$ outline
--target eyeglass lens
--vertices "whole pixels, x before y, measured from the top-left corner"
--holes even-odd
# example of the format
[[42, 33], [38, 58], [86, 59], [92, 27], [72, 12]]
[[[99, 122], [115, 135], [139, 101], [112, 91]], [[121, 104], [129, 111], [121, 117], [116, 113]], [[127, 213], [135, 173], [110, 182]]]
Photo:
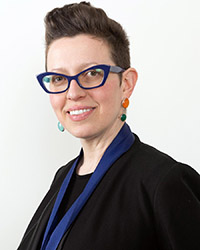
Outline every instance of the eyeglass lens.
[[[104, 70], [99, 68], [94, 68], [96, 69], [90, 69], [86, 71], [85, 71], [79, 75], [78, 76], [78, 81], [81, 86], [85, 88], [91, 88], [95, 87], [99, 85], [103, 82], [104, 76]], [[68, 81], [67, 77], [62, 75], [56, 74], [51, 74], [44, 76], [42, 80], [44, 85], [45, 85], [46, 89], [52, 92], [58, 92], [66, 90], [68, 87]]]

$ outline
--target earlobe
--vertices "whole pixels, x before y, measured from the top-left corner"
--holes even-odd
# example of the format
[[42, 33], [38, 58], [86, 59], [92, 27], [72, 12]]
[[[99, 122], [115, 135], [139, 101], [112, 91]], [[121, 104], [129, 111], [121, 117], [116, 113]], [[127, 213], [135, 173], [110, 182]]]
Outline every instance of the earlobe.
[[124, 96], [126, 96], [128, 98], [130, 97], [135, 87], [137, 81], [138, 75], [137, 71], [133, 68], [131, 68], [127, 69], [123, 74], [122, 83], [122, 89]]

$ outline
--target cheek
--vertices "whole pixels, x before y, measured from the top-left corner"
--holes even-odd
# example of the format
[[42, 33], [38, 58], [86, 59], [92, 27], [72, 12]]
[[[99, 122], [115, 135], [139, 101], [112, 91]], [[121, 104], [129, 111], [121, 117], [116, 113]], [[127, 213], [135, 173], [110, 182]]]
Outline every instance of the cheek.
[[97, 99], [103, 108], [110, 108], [119, 107], [120, 105], [122, 96], [121, 95], [121, 89], [119, 85], [118, 86], [118, 82], [114, 81], [106, 84], [101, 88], [99, 88], [97, 93], [96, 94]]
[[121, 98], [121, 88], [118, 82], [119, 81], [113, 80], [115, 81], [110, 81], [109, 84], [105, 85], [104, 96], [104, 98], [106, 102], [115, 104], [119, 102], [120, 102]]
[[55, 111], [61, 109], [64, 104], [64, 102], [65, 98], [63, 96], [59, 95], [50, 95], [50, 102], [52, 106], [52, 107]]

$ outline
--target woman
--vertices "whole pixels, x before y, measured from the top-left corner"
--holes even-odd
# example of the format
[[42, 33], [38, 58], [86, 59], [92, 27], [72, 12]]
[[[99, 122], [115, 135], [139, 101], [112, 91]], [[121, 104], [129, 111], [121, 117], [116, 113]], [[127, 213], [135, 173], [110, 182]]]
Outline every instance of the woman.
[[135, 249], [142, 250], [146, 249], [163, 250], [171, 249], [182, 250], [186, 249], [191, 250], [200, 248], [200, 177], [192, 168], [177, 162], [167, 155], [141, 142], [137, 136], [131, 133], [130, 129], [126, 123], [126, 109], [137, 80], [137, 71], [130, 67], [129, 44], [126, 34], [120, 25], [107, 17], [103, 10], [94, 8], [88, 3], [83, 2], [55, 9], [48, 13], [45, 20], [46, 26], [46, 72], [37, 76], [38, 80], [43, 89], [50, 94], [50, 101], [59, 121], [59, 127], [61, 131], [67, 130], [73, 135], [81, 140], [82, 148], [79, 156], [58, 170], [50, 189], [36, 212], [27, 229], [18, 250], [54, 249], [81, 250], [98, 250], [102, 249], [125, 250]]

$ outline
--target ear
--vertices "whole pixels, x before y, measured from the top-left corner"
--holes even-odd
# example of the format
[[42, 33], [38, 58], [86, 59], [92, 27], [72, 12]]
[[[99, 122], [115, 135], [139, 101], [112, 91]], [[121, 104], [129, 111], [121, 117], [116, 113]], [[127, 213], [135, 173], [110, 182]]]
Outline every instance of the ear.
[[124, 73], [123, 71], [122, 80], [122, 85], [121, 85], [124, 98], [129, 98], [131, 95], [133, 91], [136, 84], [138, 78], [138, 74], [136, 70], [133, 68], [128, 68]]

